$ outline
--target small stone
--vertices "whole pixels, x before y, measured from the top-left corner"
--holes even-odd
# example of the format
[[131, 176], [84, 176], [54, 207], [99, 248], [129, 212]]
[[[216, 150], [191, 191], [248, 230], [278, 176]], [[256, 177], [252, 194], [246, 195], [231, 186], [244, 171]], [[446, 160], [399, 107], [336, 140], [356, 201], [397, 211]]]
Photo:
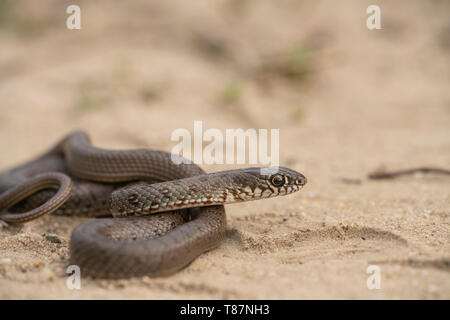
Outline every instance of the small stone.
[[60, 244], [61, 242], [61, 241], [58, 236], [52, 235], [48, 235], [44, 238], [48, 241], [53, 243], [57, 243]]

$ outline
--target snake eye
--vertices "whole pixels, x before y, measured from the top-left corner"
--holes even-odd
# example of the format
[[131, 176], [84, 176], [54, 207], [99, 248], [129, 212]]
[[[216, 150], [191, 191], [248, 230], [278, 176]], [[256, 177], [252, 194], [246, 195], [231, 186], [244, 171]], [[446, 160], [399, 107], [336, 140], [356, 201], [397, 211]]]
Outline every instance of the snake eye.
[[281, 187], [284, 183], [284, 180], [282, 176], [280, 175], [275, 175], [273, 176], [272, 176], [270, 180], [272, 184], [273, 185], [277, 187]]

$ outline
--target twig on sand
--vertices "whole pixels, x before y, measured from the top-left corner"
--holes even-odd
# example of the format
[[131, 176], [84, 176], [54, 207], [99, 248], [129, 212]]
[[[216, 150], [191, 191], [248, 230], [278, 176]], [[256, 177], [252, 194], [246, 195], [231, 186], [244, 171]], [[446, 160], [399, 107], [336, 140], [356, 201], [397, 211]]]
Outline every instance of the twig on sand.
[[450, 175], [450, 170], [442, 169], [443, 168], [425, 167], [420, 167], [416, 168], [402, 170], [398, 170], [389, 172], [382, 170], [378, 170], [368, 174], [368, 178], [371, 179], [392, 179], [398, 177], [398, 176], [407, 175], [418, 173], [430, 173], [443, 174]]

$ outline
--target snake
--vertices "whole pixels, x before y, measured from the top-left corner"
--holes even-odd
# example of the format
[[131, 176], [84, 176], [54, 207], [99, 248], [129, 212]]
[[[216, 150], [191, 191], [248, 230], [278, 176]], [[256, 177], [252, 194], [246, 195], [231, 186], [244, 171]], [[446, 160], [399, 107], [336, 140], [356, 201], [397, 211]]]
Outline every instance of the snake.
[[49, 150], [36, 158], [21, 165], [12, 168], [0, 174], [0, 220], [9, 224], [22, 224], [47, 214], [92, 217], [72, 230], [69, 245], [69, 263], [79, 267], [82, 274], [99, 278], [126, 278], [144, 276], [156, 277], [171, 275], [187, 266], [200, 255], [217, 247], [226, 236], [226, 217], [224, 205], [291, 194], [301, 189], [307, 181], [304, 175], [291, 169], [283, 167], [256, 167], [207, 173], [196, 164], [170, 152], [148, 149], [112, 150], [94, 147], [87, 133], [77, 130], [68, 134]]

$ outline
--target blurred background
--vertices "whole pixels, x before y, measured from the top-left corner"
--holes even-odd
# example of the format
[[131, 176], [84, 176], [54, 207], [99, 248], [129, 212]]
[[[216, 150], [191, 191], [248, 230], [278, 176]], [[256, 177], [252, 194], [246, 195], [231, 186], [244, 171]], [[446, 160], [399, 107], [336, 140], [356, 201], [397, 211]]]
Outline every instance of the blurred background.
[[[30, 159], [48, 148], [73, 129], [81, 128], [89, 132], [95, 145], [110, 148], [152, 148], [170, 151], [175, 144], [170, 139], [172, 131], [178, 128], [193, 130], [193, 120], [203, 120], [204, 129], [249, 128], [280, 129], [280, 164], [304, 172], [309, 182], [301, 198], [287, 202], [267, 201], [260, 204], [227, 209], [232, 221], [244, 211], [256, 213], [265, 210], [277, 212], [297, 211], [318, 222], [341, 221], [358, 222], [363, 214], [378, 210], [383, 222], [369, 218], [364, 223], [391, 230], [393, 212], [398, 212], [397, 221], [405, 221], [403, 214], [396, 211], [399, 206], [421, 217], [428, 206], [439, 214], [435, 224], [448, 223], [448, 180], [422, 180], [416, 183], [347, 185], [336, 181], [342, 178], [363, 179], [367, 173], [381, 166], [391, 169], [402, 169], [419, 166], [450, 167], [450, 2], [445, 0], [413, 1], [382, 1], [350, 0], [344, 1], [244, 0], [192, 1], [102, 1], [52, 0], [40, 1], [0, 0], [0, 170]], [[274, 280], [267, 284], [255, 275], [258, 280], [245, 297], [264, 292], [280, 297], [295, 298], [313, 291], [288, 291]], [[68, 30], [66, 9], [71, 3], [81, 7], [81, 30]], [[366, 8], [377, 3], [381, 9], [381, 30], [368, 30]], [[441, 230], [441, 244], [429, 242], [431, 252], [441, 255], [448, 246], [448, 231]], [[340, 297], [336, 281], [333, 286], [318, 285], [317, 296]], [[405, 278], [397, 296], [414, 294], [408, 288], [409, 279]], [[208, 172], [230, 168], [225, 165], [202, 165]], [[423, 240], [414, 232], [416, 220], [405, 236]], [[361, 292], [346, 291], [348, 297], [360, 297], [368, 292]], [[258, 284], [272, 290], [259, 291]], [[450, 293], [448, 281], [444, 297]], [[287, 280], [293, 274], [286, 271]]]
[[[449, 3], [445, 1], [383, 1], [381, 8], [382, 30], [368, 30], [366, 8], [372, 1], [347, 1], [338, 5], [333, 1], [263, 1], [241, 0], [201, 1], [133, 1], [125, 3], [106, 1], [34, 1], [0, 0], [0, 124], [2, 156], [0, 168], [28, 159], [74, 128], [85, 128], [97, 143], [109, 147], [149, 147], [170, 150], [174, 143], [170, 141], [170, 133], [178, 127], [193, 131], [193, 120], [203, 120], [205, 128], [280, 128], [281, 162], [330, 167], [327, 159], [338, 158], [358, 167], [363, 160], [370, 168], [382, 162], [406, 165], [446, 162], [449, 150], [449, 106], [450, 38]], [[68, 30], [66, 9], [72, 3], [81, 7], [81, 30]]]

